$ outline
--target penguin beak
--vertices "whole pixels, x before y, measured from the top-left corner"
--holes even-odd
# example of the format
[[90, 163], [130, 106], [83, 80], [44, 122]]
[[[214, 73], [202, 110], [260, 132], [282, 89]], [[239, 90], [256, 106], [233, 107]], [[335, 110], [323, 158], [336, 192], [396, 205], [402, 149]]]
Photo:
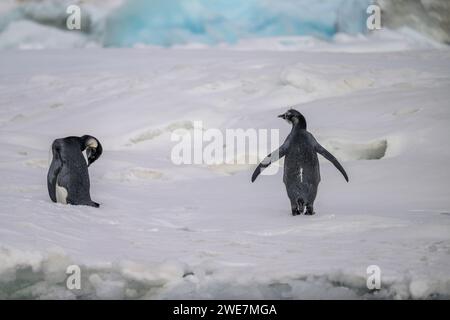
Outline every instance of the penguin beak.
[[103, 149], [100, 143], [99, 142], [96, 148], [88, 147], [86, 149], [86, 154], [88, 161], [88, 167], [94, 162], [102, 155]]
[[95, 149], [91, 148], [87, 148], [86, 150], [86, 154], [88, 161], [88, 168], [96, 159], [96, 153]]
[[279, 118], [286, 119], [286, 115], [285, 114], [282, 114], [277, 116]]

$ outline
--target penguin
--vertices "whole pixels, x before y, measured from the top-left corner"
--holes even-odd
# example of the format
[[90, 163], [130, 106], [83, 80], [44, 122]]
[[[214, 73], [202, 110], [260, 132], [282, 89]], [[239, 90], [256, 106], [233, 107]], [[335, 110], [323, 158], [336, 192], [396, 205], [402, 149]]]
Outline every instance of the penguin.
[[[80, 137], [73, 136], [54, 140], [52, 147], [52, 152], [53, 158], [48, 172], [47, 179], [49, 196], [53, 202], [76, 205], [83, 205], [92, 206], [98, 208], [99, 204], [91, 200], [90, 193], [90, 185], [88, 167], [100, 157], [103, 151], [102, 145], [95, 137], [87, 135]], [[86, 151], [86, 159], [82, 152]]]
[[250, 181], [254, 182], [261, 172], [273, 162], [285, 157], [283, 181], [286, 187], [287, 193], [291, 203], [292, 216], [303, 214], [310, 215], [314, 215], [314, 203], [321, 178], [317, 153], [320, 154], [332, 163], [341, 173], [347, 182], [349, 181], [347, 174], [344, 169], [335, 157], [317, 142], [313, 135], [307, 131], [307, 124], [303, 115], [296, 110], [290, 109], [285, 113], [278, 116], [292, 125], [292, 130], [280, 148], [269, 154], [256, 168]]

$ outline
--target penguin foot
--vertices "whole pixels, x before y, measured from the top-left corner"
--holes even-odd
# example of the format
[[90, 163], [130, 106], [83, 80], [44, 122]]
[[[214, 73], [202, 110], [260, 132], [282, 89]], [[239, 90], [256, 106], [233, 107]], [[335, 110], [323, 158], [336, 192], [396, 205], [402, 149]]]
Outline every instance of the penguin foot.
[[315, 215], [315, 211], [314, 211], [313, 207], [309, 206], [307, 206], [306, 210], [305, 215]]
[[93, 201], [87, 205], [97, 208], [101, 207], [99, 206], [101, 205]]
[[307, 206], [303, 200], [302, 199], [294, 200], [291, 199], [291, 205], [292, 215], [295, 216], [303, 214], [306, 214], [307, 210]]
[[301, 200], [299, 201], [298, 202], [298, 207], [297, 209], [299, 213], [297, 214], [301, 215], [299, 214], [304, 214], [306, 213], [306, 209], [307, 209], [303, 201]]

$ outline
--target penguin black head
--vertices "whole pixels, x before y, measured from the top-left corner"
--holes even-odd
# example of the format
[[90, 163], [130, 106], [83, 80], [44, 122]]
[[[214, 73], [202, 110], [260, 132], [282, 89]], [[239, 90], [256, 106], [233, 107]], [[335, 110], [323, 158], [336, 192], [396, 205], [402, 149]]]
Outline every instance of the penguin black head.
[[86, 136], [81, 137], [82, 143], [82, 148], [86, 150], [86, 154], [88, 162], [88, 167], [100, 157], [103, 151], [102, 145], [100, 143], [96, 138], [88, 135], [84, 135]]
[[277, 117], [284, 119], [290, 123], [295, 126], [297, 126], [302, 129], [306, 129], [306, 121], [304, 117], [301, 113], [294, 109], [290, 109], [285, 113]]

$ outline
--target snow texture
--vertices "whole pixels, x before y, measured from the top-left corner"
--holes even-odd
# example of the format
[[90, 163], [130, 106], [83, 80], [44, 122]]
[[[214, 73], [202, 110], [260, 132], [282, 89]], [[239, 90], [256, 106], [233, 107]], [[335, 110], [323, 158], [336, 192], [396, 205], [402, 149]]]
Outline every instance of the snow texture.
[[[0, 51], [0, 298], [66, 299], [265, 298], [285, 299], [312, 298], [415, 299], [450, 298], [450, 249], [449, 148], [450, 50], [419, 38], [402, 40], [399, 34], [383, 31], [384, 36], [354, 37], [339, 34], [332, 44], [309, 38], [261, 39], [215, 48], [163, 48], [18, 51]], [[317, 215], [292, 217], [280, 170], [275, 176], [262, 176], [252, 185], [249, 180], [255, 165], [174, 165], [169, 156], [174, 145], [169, 136], [176, 129], [192, 130], [195, 121], [203, 121], [204, 128], [280, 129], [281, 140], [289, 133], [289, 126], [275, 116], [293, 107], [305, 114], [309, 130], [344, 166], [351, 180], [348, 184], [328, 161], [321, 159], [322, 180], [315, 206]], [[50, 145], [56, 137], [90, 134], [100, 139], [105, 153], [89, 168], [92, 198], [102, 204], [100, 208], [54, 204], [48, 197], [46, 185]], [[377, 292], [366, 288], [366, 268], [372, 264], [381, 268], [382, 286]], [[81, 266], [81, 290], [66, 289], [66, 268], [73, 264]]]

